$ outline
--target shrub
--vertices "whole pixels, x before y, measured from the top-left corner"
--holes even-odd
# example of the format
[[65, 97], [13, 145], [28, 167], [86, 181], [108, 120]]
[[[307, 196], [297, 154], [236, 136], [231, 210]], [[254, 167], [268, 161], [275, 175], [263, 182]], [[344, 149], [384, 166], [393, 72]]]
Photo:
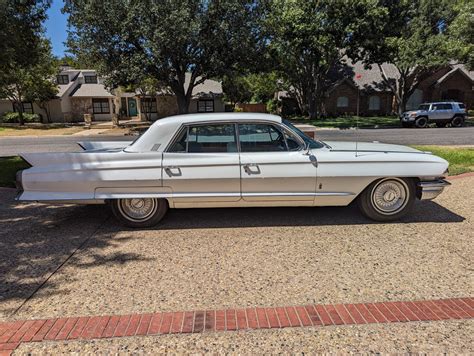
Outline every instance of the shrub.
[[[19, 113], [17, 112], [7, 112], [1, 117], [1, 121], [5, 123], [18, 123], [19, 121]], [[24, 122], [40, 122], [41, 118], [39, 114], [35, 114], [23, 113]]]

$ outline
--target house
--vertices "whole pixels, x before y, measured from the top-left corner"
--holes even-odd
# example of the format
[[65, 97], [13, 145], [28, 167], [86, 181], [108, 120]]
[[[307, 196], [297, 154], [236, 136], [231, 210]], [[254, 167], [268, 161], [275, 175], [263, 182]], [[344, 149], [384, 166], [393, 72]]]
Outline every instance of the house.
[[[92, 114], [93, 121], [110, 121], [116, 111], [124, 118], [143, 120], [154, 120], [179, 113], [176, 97], [168, 91], [162, 91], [153, 96], [141, 96], [138, 92], [128, 93], [119, 89], [110, 91], [104, 86], [103, 79], [98, 76], [95, 70], [81, 69], [75, 69], [63, 65], [55, 79], [58, 86], [58, 91], [56, 98], [46, 103], [52, 122], [80, 122], [84, 120], [84, 113]], [[220, 82], [212, 80], [207, 80], [193, 88], [192, 97], [189, 109], [190, 112], [224, 112], [224, 107], [222, 86]], [[45, 117], [46, 113], [35, 103], [23, 102], [23, 111], [27, 113], [36, 113]], [[9, 100], [0, 99], [0, 116], [7, 112], [17, 110]], [[186, 77], [189, 84], [190, 73]]]
[[[355, 115], [358, 111], [360, 115], [368, 116], [389, 115], [397, 112], [397, 106], [393, 95], [384, 83], [381, 72], [378, 66], [374, 65], [370, 68], [365, 68], [362, 62], [351, 63], [349, 60], [343, 70], [338, 69], [333, 85], [329, 88], [323, 103], [323, 111], [327, 116]], [[474, 108], [474, 72], [468, 70], [462, 64], [449, 64], [423, 81], [410, 97], [407, 103], [407, 110], [415, 109], [423, 102], [447, 100], [459, 101], [465, 103], [468, 108]], [[298, 110], [294, 99], [286, 92], [279, 92], [276, 97], [282, 101], [282, 114], [291, 114]], [[380, 67], [388, 78], [398, 78], [398, 72], [392, 64], [384, 64]]]

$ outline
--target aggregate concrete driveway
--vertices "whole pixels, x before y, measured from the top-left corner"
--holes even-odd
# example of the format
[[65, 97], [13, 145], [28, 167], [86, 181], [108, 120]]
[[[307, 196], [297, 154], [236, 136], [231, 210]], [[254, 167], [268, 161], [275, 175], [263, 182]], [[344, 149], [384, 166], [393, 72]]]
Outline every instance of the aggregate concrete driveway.
[[[1, 190], [0, 208], [0, 320], [93, 315], [141, 313], [157, 311], [199, 310], [232, 307], [298, 305], [313, 303], [367, 302], [462, 297], [474, 295], [473, 263], [474, 211], [474, 177], [452, 180], [453, 185], [433, 202], [417, 203], [413, 215], [395, 224], [377, 224], [362, 218], [354, 207], [338, 208], [205, 209], [171, 211], [159, 229], [129, 230], [118, 226], [104, 207], [52, 206], [37, 204], [16, 205], [12, 200], [14, 191]], [[392, 351], [473, 352], [473, 321], [466, 320], [397, 325], [338, 327], [317, 331], [313, 329], [275, 330], [197, 335], [185, 335], [60, 343], [23, 344], [17, 352], [110, 351], [114, 352], [205, 351], [221, 352], [276, 351]]]
[[[401, 128], [381, 129], [339, 130], [316, 130], [316, 137], [321, 140], [350, 141], [358, 140], [371, 142], [376, 141], [395, 144], [442, 145], [474, 145], [474, 127], [464, 127], [462, 128], [432, 128], [420, 130], [416, 129], [405, 129]], [[92, 136], [88, 137], [66, 136], [51, 136], [49, 137], [0, 137], [0, 156], [8, 156], [17, 155], [20, 153], [43, 152], [62, 152], [81, 151], [75, 142], [79, 141], [130, 141], [134, 139], [134, 136]]]

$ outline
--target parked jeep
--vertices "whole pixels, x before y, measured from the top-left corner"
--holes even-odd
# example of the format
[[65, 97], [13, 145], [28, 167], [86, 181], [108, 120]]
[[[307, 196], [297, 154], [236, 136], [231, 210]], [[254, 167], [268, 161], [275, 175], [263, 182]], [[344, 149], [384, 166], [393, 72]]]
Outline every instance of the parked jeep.
[[467, 114], [466, 108], [463, 103], [455, 102], [438, 102], [434, 103], [424, 103], [419, 106], [417, 110], [404, 112], [400, 119], [403, 127], [411, 127], [424, 128], [431, 122], [435, 123], [437, 127], [445, 127], [448, 123], [453, 127], [463, 127]]

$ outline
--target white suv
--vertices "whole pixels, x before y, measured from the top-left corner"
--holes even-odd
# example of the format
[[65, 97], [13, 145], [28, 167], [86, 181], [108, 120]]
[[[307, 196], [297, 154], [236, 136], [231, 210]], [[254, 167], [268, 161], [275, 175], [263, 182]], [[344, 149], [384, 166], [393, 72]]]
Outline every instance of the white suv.
[[435, 103], [424, 103], [419, 106], [417, 110], [404, 112], [400, 119], [403, 127], [410, 127], [414, 126], [418, 128], [424, 128], [431, 122], [435, 122], [437, 127], [445, 127], [449, 122], [452, 127], [463, 127], [467, 113], [465, 105], [463, 103], [455, 102], [437, 102]]

